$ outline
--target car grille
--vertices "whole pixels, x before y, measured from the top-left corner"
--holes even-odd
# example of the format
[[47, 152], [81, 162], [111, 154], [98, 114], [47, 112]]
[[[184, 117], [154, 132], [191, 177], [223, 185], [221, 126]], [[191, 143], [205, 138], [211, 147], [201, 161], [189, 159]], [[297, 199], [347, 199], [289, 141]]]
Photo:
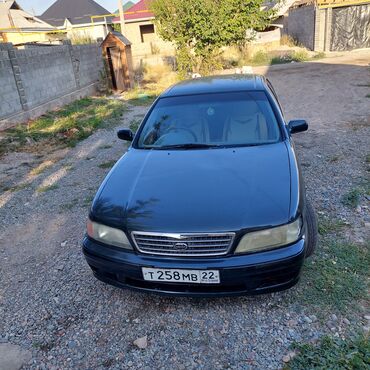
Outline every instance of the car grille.
[[150, 254], [180, 256], [213, 256], [226, 254], [229, 250], [234, 239], [235, 233], [229, 233], [195, 234], [169, 234], [159, 233], [133, 232], [132, 235], [133, 239], [138, 250], [143, 253]]

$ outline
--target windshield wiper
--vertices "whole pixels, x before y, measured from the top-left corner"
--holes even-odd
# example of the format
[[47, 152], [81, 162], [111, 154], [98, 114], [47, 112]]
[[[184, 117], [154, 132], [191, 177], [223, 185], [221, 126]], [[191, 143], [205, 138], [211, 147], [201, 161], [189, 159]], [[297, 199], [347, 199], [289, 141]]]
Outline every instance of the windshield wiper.
[[152, 147], [151, 149], [161, 150], [176, 149], [201, 149], [214, 148], [218, 146], [208, 144], [196, 143], [187, 143], [185, 144], [179, 144], [167, 145], [159, 147]]

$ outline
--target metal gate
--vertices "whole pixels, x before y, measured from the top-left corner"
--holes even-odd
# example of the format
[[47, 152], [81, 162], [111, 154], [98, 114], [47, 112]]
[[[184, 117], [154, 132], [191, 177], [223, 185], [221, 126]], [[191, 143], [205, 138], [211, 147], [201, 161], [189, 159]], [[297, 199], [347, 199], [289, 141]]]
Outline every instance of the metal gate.
[[332, 21], [330, 51], [341, 51], [370, 47], [370, 4], [362, 5], [334, 8], [332, 10]]

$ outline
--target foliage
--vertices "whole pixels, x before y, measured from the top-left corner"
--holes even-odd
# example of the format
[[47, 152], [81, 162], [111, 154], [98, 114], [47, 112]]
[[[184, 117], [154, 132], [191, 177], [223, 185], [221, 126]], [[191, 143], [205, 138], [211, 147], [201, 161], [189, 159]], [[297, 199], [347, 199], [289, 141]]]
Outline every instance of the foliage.
[[190, 71], [205, 74], [209, 73], [219, 66], [220, 49], [225, 46], [242, 44], [248, 41], [247, 30], [264, 28], [268, 23], [274, 11], [261, 11], [262, 0], [194, 0], [190, 1], [176, 0], [153, 0], [151, 7], [156, 16], [157, 28], [162, 38], [174, 43], [177, 49], [178, 69], [183, 74]]
[[294, 346], [299, 352], [285, 368], [292, 370], [320, 369], [324, 370], [329, 369], [345, 370], [360, 369], [370, 369], [370, 342], [368, 337], [363, 335], [353, 338], [349, 338], [345, 340], [337, 338], [323, 337], [318, 345], [308, 344], [295, 344]]

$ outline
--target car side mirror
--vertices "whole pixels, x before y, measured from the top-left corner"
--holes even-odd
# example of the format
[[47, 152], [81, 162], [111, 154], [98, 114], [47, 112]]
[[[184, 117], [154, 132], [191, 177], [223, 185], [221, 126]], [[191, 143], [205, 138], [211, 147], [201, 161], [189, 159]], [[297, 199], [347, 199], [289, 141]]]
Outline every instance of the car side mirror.
[[288, 123], [288, 126], [290, 134], [298, 133], [299, 132], [303, 132], [308, 130], [308, 123], [304, 120], [293, 120]]
[[133, 141], [134, 136], [133, 132], [129, 129], [122, 129], [117, 132], [117, 134], [118, 138], [122, 140], [129, 141]]

